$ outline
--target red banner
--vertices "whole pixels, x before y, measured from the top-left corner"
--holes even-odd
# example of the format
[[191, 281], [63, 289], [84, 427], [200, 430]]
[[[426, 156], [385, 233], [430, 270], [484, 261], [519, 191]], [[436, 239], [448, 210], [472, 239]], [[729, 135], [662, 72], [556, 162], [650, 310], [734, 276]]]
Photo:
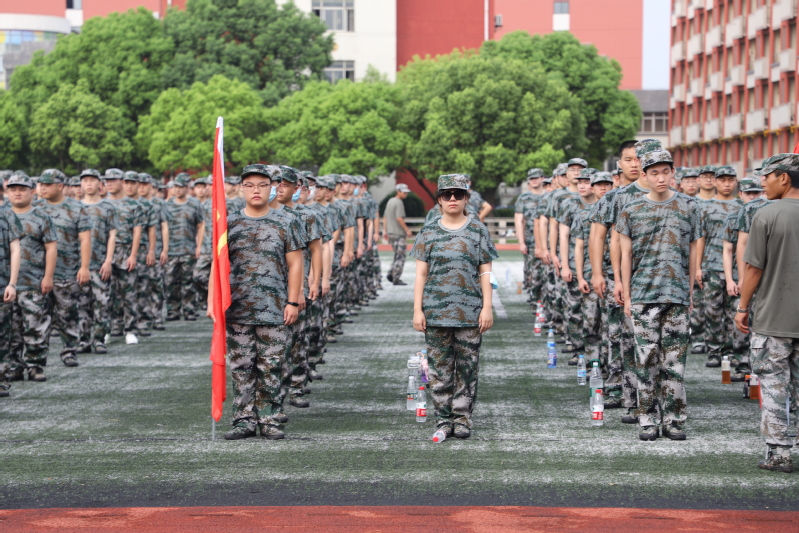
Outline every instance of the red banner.
[[227, 242], [228, 230], [224, 181], [223, 118], [219, 117], [217, 122], [213, 161], [212, 184], [213, 263], [211, 272], [212, 304], [215, 320], [211, 346], [212, 378], [211, 413], [214, 420], [220, 421], [226, 396], [226, 330], [225, 311], [229, 308], [231, 300], [229, 274], [230, 270]]

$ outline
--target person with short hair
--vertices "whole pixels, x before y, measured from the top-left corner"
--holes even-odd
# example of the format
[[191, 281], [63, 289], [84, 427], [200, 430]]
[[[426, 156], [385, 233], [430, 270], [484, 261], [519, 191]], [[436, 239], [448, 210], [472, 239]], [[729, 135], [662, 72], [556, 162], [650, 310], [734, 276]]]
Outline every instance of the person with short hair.
[[[796, 275], [799, 270], [799, 154], [778, 154], [765, 160], [759, 170], [767, 198], [775, 202], [760, 209], [754, 217], [743, 259], [745, 263], [740, 301], [735, 320], [737, 328], [744, 333], [752, 332], [751, 345], [751, 369], [760, 379], [762, 404], [761, 417], [761, 430], [768, 448], [766, 458], [759, 462], [758, 468], [789, 473], [793, 471], [791, 449], [796, 443], [796, 437], [788, 433], [787, 416], [795, 419], [799, 384], [799, 285]], [[754, 293], [757, 292], [757, 309], [750, 322], [750, 307]]]
[[[13, 304], [17, 296], [17, 287], [20, 264], [20, 240], [23, 234], [22, 226], [10, 207], [10, 203], [6, 202], [0, 205], [0, 285], [3, 291], [3, 296], [0, 302], [0, 397], [9, 397], [11, 373], [12, 355], [11, 346], [13, 314]], [[3, 191], [2, 177], [0, 177], [0, 191]]]
[[405, 221], [406, 214], [403, 201], [411, 191], [406, 184], [397, 184], [396, 189], [396, 195], [387, 202], [384, 211], [384, 236], [392, 247], [394, 252], [394, 256], [391, 269], [387, 275], [387, 279], [395, 285], [408, 285], [401, 280], [405, 263], [407, 244], [407, 238], [413, 236]]
[[538, 205], [544, 197], [543, 183], [544, 175], [543, 170], [539, 168], [528, 169], [526, 184], [527, 190], [518, 196], [515, 203], [514, 225], [519, 242], [519, 249], [524, 258], [524, 289], [528, 294], [528, 301], [531, 305], [540, 300], [544, 278], [543, 262], [535, 253], [536, 248], [540, 246], [538, 242], [542, 239], [537, 223]]

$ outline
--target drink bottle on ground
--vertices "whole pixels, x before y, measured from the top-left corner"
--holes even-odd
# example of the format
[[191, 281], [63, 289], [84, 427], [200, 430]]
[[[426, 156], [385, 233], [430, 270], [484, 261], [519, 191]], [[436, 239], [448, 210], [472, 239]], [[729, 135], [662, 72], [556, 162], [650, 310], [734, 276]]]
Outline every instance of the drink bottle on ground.
[[600, 426], [604, 425], [604, 400], [603, 391], [600, 387], [593, 391], [591, 403], [592, 421], [592, 426]]
[[731, 379], [730, 362], [728, 356], [724, 356], [721, 365], [721, 384], [731, 384]]
[[442, 429], [438, 429], [434, 434], [432, 438], [433, 443], [439, 443], [443, 442], [446, 438], [446, 431]]
[[408, 380], [406, 399], [406, 409], [413, 412], [416, 408], [416, 393], [417, 389], [414, 377], [409, 375]]
[[420, 386], [417, 393], [416, 408], [416, 421], [421, 423], [426, 422], [427, 414], [426, 395], [424, 386]]
[[584, 355], [579, 355], [577, 367], [577, 383], [582, 386], [586, 385], [587, 377], [586, 363]]
[[548, 333], [547, 340], [547, 368], [556, 368], [557, 360], [557, 350], [555, 341], [554, 330], [550, 329]]

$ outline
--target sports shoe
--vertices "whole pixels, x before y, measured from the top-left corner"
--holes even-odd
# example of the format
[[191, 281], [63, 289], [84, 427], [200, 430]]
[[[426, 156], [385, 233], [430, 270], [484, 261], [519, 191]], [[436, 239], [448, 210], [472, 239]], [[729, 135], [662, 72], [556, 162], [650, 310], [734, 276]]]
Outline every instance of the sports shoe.
[[107, 348], [105, 344], [100, 342], [96, 342], [94, 345], [94, 353], [99, 354], [107, 354], [108, 352]]
[[310, 407], [310, 403], [306, 400], [302, 399], [302, 396], [296, 395], [291, 395], [290, 400], [290, 405], [297, 408], [306, 408]]
[[704, 344], [695, 344], [692, 349], [691, 352], [693, 354], [702, 354], [707, 353], [708, 349]]
[[663, 436], [668, 438], [671, 440], [686, 440], [686, 433], [678, 423], [673, 423], [669, 425], [664, 425], [663, 430]]
[[386, 278], [388, 281], [393, 283], [393, 275], [392, 273], [388, 273], [386, 276]]
[[62, 360], [63, 364], [67, 367], [77, 367], [79, 364], [75, 355], [73, 354], [68, 354], [64, 356], [63, 355]]
[[232, 430], [224, 434], [224, 440], [239, 440], [247, 438], [254, 437], [256, 434], [255, 430], [250, 428], [246, 424], [240, 423], [234, 425]]
[[28, 381], [39, 382], [45, 382], [47, 379], [42, 368], [37, 366], [33, 366], [28, 368]]
[[80, 345], [76, 351], [76, 353], [81, 354], [91, 353], [92, 349], [90, 344], [80, 344]]
[[576, 355], [575, 355], [567, 361], [567, 365], [570, 366], [577, 366], [577, 365], [579, 361], [579, 357]]
[[626, 413], [621, 417], [621, 422], [627, 424], [638, 424], [638, 418], [635, 413], [637, 408], [628, 408]]
[[610, 397], [604, 400], [604, 409], [618, 409], [623, 407], [623, 402], [622, 398]]
[[0, 383], [0, 398], [3, 397], [9, 397], [10, 395], [10, 384], [7, 382], [2, 382], [4, 383]]
[[748, 369], [744, 372], [737, 372], [734, 374], [732, 374], [730, 378], [731, 382], [744, 382], [746, 379], [746, 375], [748, 375], [751, 373]]
[[109, 335], [111, 337], [121, 337], [123, 336], [123, 332], [119, 330], [112, 330]]
[[760, 461], [758, 465], [760, 469], [790, 473], [793, 471], [792, 459], [790, 455], [791, 448], [787, 447], [776, 446], [774, 447], [769, 447], [765, 459]]
[[20, 381], [24, 381], [24, 374], [25, 368], [20, 366], [13, 370], [9, 371], [8, 378], [8, 382]]
[[272, 417], [273, 419], [279, 423], [284, 424], [289, 422], [289, 417], [283, 413], [281, 412]]
[[729, 357], [731, 366], [733, 368], [737, 368], [740, 364], [740, 359], [736, 357], [731, 357], [733, 356]]
[[102, 343], [107, 345], [109, 342], [111, 337], [110, 334], [106, 334]]
[[316, 370], [310, 369], [308, 373], [308, 378], [309, 376], [310, 381], [320, 381], [324, 379], [322, 374], [318, 373]]
[[556, 344], [564, 344], [568, 342], [566, 338], [565, 337], [561, 335], [561, 336], [556, 338]]
[[138, 339], [137, 337], [134, 333], [130, 332], [125, 335], [125, 340], [127, 345], [133, 345], [138, 344]]
[[707, 361], [705, 364], [706, 367], [712, 368], [716, 368], [721, 366], [721, 360], [719, 356], [712, 355], [714, 356], [709, 356]]
[[326, 340], [327, 343], [337, 343], [337, 340], [334, 333], [330, 332], [332, 333], [328, 333]]
[[659, 430], [658, 426], [655, 425], [651, 426], [647, 426], [641, 427], [638, 436], [640, 440], [645, 441], [655, 441], [659, 436]]
[[159, 322], [157, 322], [153, 324], [153, 330], [160, 331], [166, 330], [163, 324]]
[[261, 436], [269, 440], [277, 440], [284, 439], [285, 435], [283, 431], [278, 427], [274, 425], [268, 424], [259, 424], [259, 428]]
[[188, 315], [184, 317], [184, 321], [195, 321], [197, 320], [197, 316], [195, 315]]
[[138, 331], [139, 332], [138, 335], [144, 337], [150, 337], [151, 335], [150, 331], [148, 329], [144, 328], [139, 328]]
[[303, 387], [301, 390], [302, 394], [304, 395], [308, 395], [312, 393], [312, 391], [310, 387]]
[[180, 319], [181, 318], [177, 315], [168, 315], [166, 319], [166, 321], [179, 321]]
[[393, 282], [393, 284], [396, 286], [404, 286], [408, 285], [407, 283], [401, 280]]
[[453, 431], [453, 437], [461, 439], [468, 439], [471, 435], [470, 429], [464, 425], [460, 424], [455, 424]]

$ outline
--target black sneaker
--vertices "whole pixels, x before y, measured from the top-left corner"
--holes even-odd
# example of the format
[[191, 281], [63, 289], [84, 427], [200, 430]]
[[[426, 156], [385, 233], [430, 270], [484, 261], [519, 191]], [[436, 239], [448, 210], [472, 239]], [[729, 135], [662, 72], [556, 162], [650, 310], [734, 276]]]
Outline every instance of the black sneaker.
[[76, 351], [76, 353], [80, 354], [84, 354], [91, 353], [92, 349], [90, 344], [81, 344]]
[[618, 398], [608, 397], [604, 402], [604, 409], [618, 409], [623, 407], [623, 402], [622, 398]]
[[579, 357], [575, 355], [570, 359], [567, 361], [567, 365], [570, 366], [577, 366], [577, 365], [579, 361]]
[[686, 433], [679, 424], [673, 423], [670, 425], [664, 425], [663, 430], [663, 436], [668, 438], [671, 440], [680, 440], [678, 441], [686, 440]]
[[692, 348], [691, 353], [694, 354], [703, 354], [707, 353], [708, 349], [707, 346], [703, 345], [696, 345]]
[[121, 337], [125, 334], [120, 330], [112, 330], [109, 335], [111, 336], [109, 337]]
[[655, 425], [651, 426], [647, 426], [641, 427], [638, 436], [640, 440], [645, 441], [655, 441], [659, 436], [659, 430], [658, 426]]
[[176, 315], [168, 315], [166, 319], [166, 321], [176, 321], [180, 320], [180, 317]]
[[224, 440], [239, 440], [248, 438], [256, 436], [255, 430], [250, 428], [245, 424], [236, 424], [232, 430], [224, 434]]
[[746, 375], [748, 375], [751, 373], [748, 369], [746, 372], [737, 372], [734, 374], [732, 374], [730, 378], [731, 382], [735, 383], [740, 382], [744, 382], [746, 379]]
[[390, 273], [386, 275], [386, 278], [388, 281], [393, 283], [393, 275]]
[[155, 330], [157, 331], [161, 331], [165, 330], [165, 328], [163, 324], [159, 323], [154, 323], [152, 327], [154, 331]]
[[45, 382], [47, 379], [42, 368], [37, 366], [28, 368], [28, 381], [39, 382]]
[[4, 383], [0, 383], [0, 398], [5, 397], [9, 397], [10, 395], [10, 384], [7, 382], [2, 382]]
[[290, 399], [290, 405], [297, 408], [306, 408], [310, 407], [310, 403], [306, 400], [302, 399], [302, 396], [292, 395]]
[[9, 371], [8, 376], [8, 382], [20, 381], [24, 381], [25, 367], [17, 367], [16, 369]]
[[77, 367], [79, 364], [77, 359], [75, 355], [71, 354], [70, 354], [63, 356], [62, 359], [63, 364], [67, 367]]
[[462, 424], [455, 424], [453, 431], [453, 437], [461, 439], [468, 439], [471, 435], [470, 429]]
[[302, 394], [304, 395], [308, 395], [312, 393], [312, 391], [310, 387], [303, 387], [301, 390]]
[[715, 356], [709, 356], [707, 361], [705, 364], [706, 367], [711, 368], [717, 368], [721, 366], [721, 358], [717, 356], [713, 355]]
[[403, 280], [400, 280], [392, 283], [396, 286], [404, 286], [408, 285], [407, 283], [402, 281]]
[[638, 418], [635, 414], [637, 408], [628, 408], [627, 412], [621, 418], [621, 422], [627, 424], [638, 424]]
[[195, 321], [197, 320], [197, 316], [195, 315], [187, 315], [189, 316], [185, 316], [184, 319], [186, 321]]
[[152, 335], [148, 329], [146, 328], [139, 328], [138, 330], [138, 334], [136, 335], [143, 337], [149, 337]]
[[281, 412], [276, 415], [273, 415], [274, 420], [278, 422], [279, 423], [284, 424], [289, 422], [289, 418], [288, 416]]
[[322, 374], [319, 373], [315, 370], [309, 370], [308, 375], [310, 381], [320, 381], [324, 379]]

